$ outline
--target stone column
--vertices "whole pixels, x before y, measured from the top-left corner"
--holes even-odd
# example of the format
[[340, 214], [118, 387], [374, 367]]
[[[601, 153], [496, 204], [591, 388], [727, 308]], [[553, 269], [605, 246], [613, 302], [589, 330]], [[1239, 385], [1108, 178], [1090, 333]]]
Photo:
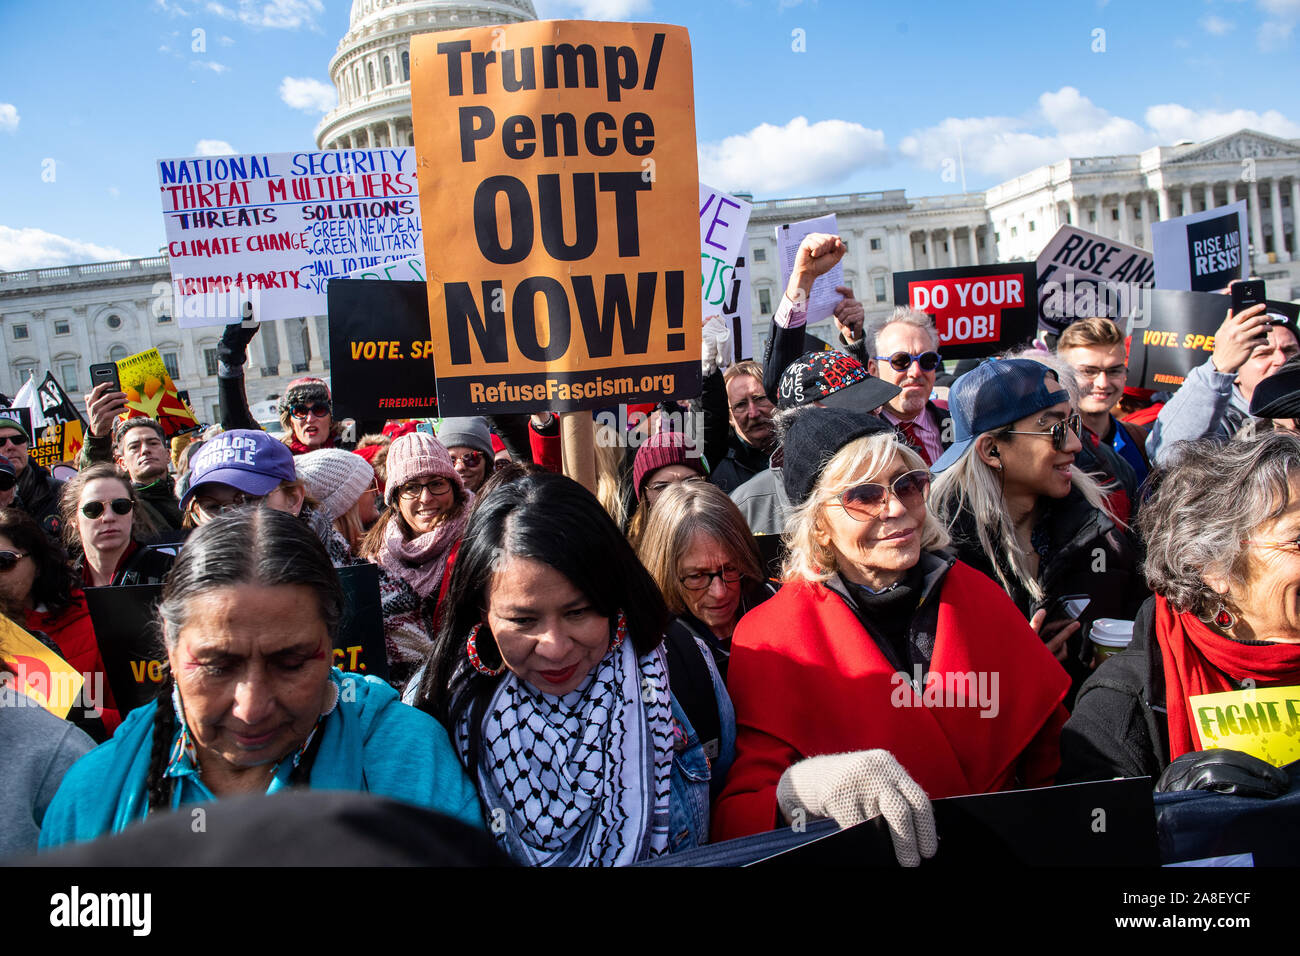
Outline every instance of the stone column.
[[1192, 214], [1194, 210], [1191, 190], [1189, 186], [1184, 185], [1182, 189], [1182, 215], [1186, 216]]
[[1288, 261], [1290, 257], [1287, 246], [1282, 213], [1280, 182], [1276, 176], [1270, 180], [1270, 196], [1273, 226], [1273, 232], [1275, 252], [1279, 261]]
[[275, 328], [275, 333], [279, 354], [279, 360], [276, 375], [287, 378], [293, 376], [293, 366], [286, 326], [286, 320], [278, 320], [271, 323]]
[[1083, 228], [1080, 221], [1080, 209], [1077, 197], [1071, 197], [1069, 201], [1070, 224], [1078, 228]]
[[1119, 215], [1119, 241], [1127, 244], [1131, 244], [1131, 238], [1129, 226], [1128, 196], [1122, 193], [1119, 197], [1118, 211]]
[[1150, 237], [1151, 233], [1151, 207], [1149, 195], [1145, 190], [1141, 196], [1141, 209], [1142, 225], [1139, 238], [1141, 242], [1137, 243], [1144, 248], [1149, 250], [1151, 247]]
[[903, 251], [905, 254], [903, 261], [905, 266], [905, 271], [914, 271], [916, 268], [916, 259], [911, 230], [905, 227], [905, 234], [902, 238], [906, 240], [904, 244]]
[[1300, 177], [1293, 177], [1291, 184], [1292, 234], [1292, 243], [1290, 247], [1294, 255], [1300, 251]]
[[1157, 190], [1158, 213], [1160, 222], [1172, 218], [1171, 202], [1170, 191], [1168, 187], [1163, 187]]
[[956, 267], [958, 264], [958, 258], [956, 246], [955, 231], [950, 229], [946, 231], [947, 259], [949, 267]]
[[1236, 180], [1229, 180], [1226, 184], [1226, 196], [1228, 204], [1232, 204], [1238, 200], [1237, 184]]
[[1250, 240], [1255, 252], [1254, 263], [1261, 263], [1267, 261], [1264, 244], [1258, 185], [1257, 180], [1251, 180], [1248, 184], [1248, 206], [1251, 236]]
[[387, 122], [387, 128], [390, 148], [394, 148], [397, 146], [396, 125], [394, 119], [389, 119]]
[[1215, 208], [1214, 187], [1214, 183], [1207, 183], [1204, 188], [1204, 199], [1205, 209], [1208, 210]]
[[969, 230], [968, 237], [971, 265], [979, 265], [980, 259], [977, 232], [977, 226], [972, 225]]
[[891, 273], [899, 270], [899, 252], [898, 248], [899, 234], [897, 227], [891, 226], [886, 226], [886, 238], [885, 238], [889, 269]]
[[309, 370], [313, 372], [324, 372], [324, 353], [315, 316], [307, 316], [306, 321], [310, 348], [312, 353], [309, 363]]

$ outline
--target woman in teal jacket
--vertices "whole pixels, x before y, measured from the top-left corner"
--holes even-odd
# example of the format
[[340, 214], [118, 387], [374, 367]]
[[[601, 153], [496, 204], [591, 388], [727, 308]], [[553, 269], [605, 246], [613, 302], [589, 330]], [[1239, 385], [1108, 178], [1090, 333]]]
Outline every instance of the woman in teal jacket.
[[190, 537], [167, 582], [158, 612], [170, 673], [157, 700], [132, 712], [111, 740], [78, 761], [66, 776], [45, 817], [40, 845], [48, 847], [116, 832], [149, 813], [246, 792], [274, 792], [291, 786], [366, 791], [416, 804], [482, 827], [477, 797], [442, 727], [431, 717], [401, 703], [385, 682], [332, 669], [332, 643], [342, 617], [343, 597], [336, 573], [318, 539], [299, 521], [268, 508], [254, 507], [225, 515], [201, 527]]

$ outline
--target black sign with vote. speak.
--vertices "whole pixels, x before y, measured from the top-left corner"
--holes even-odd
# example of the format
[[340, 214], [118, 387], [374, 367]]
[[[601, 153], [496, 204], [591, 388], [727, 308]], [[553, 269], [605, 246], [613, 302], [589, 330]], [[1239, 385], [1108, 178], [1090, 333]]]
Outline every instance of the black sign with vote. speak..
[[437, 417], [436, 383], [425, 281], [358, 279], [331, 279], [327, 287], [332, 393], [336, 416], [364, 421]]
[[[155, 622], [163, 584], [85, 588], [86, 599], [105, 668], [105, 678], [122, 715], [153, 700], [166, 677], [166, 656]], [[333, 665], [343, 671], [371, 675], [386, 680], [389, 672], [386, 654], [377, 565], [365, 564], [337, 569], [344, 594], [344, 611], [333, 647]]]

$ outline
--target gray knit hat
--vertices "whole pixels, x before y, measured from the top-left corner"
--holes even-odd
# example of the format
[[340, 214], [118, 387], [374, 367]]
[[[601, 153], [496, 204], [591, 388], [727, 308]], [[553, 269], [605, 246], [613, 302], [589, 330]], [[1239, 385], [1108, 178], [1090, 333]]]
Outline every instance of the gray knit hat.
[[481, 417], [444, 418], [438, 430], [438, 440], [447, 448], [458, 446], [468, 447], [481, 451], [489, 461], [494, 457], [489, 427], [485, 419]]
[[330, 520], [336, 520], [348, 511], [374, 481], [374, 469], [364, 458], [350, 452], [337, 449], [322, 449], [293, 457], [297, 477], [304, 482], [309, 496], [318, 502]]

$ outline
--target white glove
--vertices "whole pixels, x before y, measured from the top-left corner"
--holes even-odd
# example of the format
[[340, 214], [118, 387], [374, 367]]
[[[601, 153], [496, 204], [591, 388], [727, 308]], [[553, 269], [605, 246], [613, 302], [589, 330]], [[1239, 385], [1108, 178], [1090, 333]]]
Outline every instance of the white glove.
[[729, 325], [720, 315], [714, 315], [704, 322], [702, 328], [702, 370], [706, 377], [716, 369], [725, 369], [733, 363], [734, 348]]
[[938, 850], [938, 839], [931, 805], [925, 793], [888, 751], [877, 749], [809, 758], [792, 765], [782, 775], [777, 786], [777, 801], [783, 815], [790, 821], [797, 809], [814, 816], [831, 818], [843, 829], [879, 816], [886, 818], [898, 863], [904, 866], [919, 866], [921, 858], [932, 858]]

